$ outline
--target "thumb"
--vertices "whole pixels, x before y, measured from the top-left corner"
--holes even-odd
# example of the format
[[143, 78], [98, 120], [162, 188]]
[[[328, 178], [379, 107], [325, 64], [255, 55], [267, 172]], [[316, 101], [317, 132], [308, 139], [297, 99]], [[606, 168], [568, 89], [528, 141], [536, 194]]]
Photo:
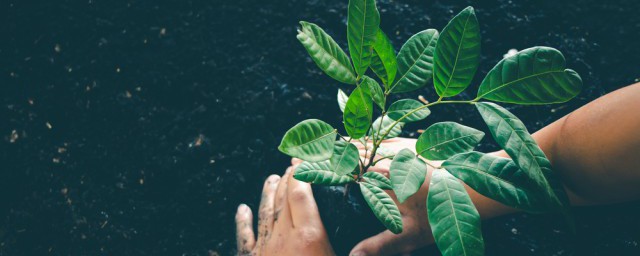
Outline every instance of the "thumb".
[[376, 255], [394, 255], [403, 253], [408, 252], [416, 247], [410, 244], [409, 245], [410, 240], [404, 232], [397, 235], [387, 230], [379, 234], [364, 240], [357, 244], [352, 250], [349, 255], [353, 256]]

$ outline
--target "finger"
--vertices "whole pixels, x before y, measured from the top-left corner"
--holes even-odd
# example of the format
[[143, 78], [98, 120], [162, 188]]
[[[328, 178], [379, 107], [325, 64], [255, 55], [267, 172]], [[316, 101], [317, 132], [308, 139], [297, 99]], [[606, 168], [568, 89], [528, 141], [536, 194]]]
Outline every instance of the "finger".
[[279, 182], [275, 197], [274, 227], [274, 229], [285, 228], [289, 228], [292, 226], [291, 217], [287, 195], [287, 189], [291, 175], [290, 174], [293, 168], [289, 166]]
[[236, 223], [237, 247], [238, 255], [249, 255], [253, 249], [255, 245], [255, 235], [253, 229], [253, 217], [252, 213], [250, 209], [246, 204], [240, 204], [237, 210], [236, 217]]
[[[370, 255], [394, 255], [411, 252], [417, 248], [430, 244], [432, 240], [430, 231], [418, 234], [415, 230], [406, 230], [402, 233], [397, 235], [387, 230], [377, 235], [364, 240], [355, 246], [349, 255], [355, 256]], [[407, 227], [409, 223], [405, 223]]]
[[292, 158], [291, 163], [294, 166], [296, 166], [302, 163], [303, 161], [302, 159], [296, 158]]
[[292, 218], [293, 226], [306, 225], [322, 226], [319, 213], [311, 188], [310, 184], [296, 180], [293, 178], [289, 180], [288, 191], [288, 200]]
[[274, 216], [274, 203], [276, 190], [280, 179], [279, 175], [271, 175], [266, 179], [263, 189], [262, 198], [260, 203], [258, 229], [258, 241], [265, 242], [267, 237], [269, 236], [273, 228]]

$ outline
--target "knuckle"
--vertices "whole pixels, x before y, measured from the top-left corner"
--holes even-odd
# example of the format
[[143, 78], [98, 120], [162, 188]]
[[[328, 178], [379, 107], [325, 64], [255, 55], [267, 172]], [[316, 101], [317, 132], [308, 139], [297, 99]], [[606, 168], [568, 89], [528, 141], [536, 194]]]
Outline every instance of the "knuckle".
[[302, 246], [308, 246], [313, 244], [321, 240], [322, 236], [322, 231], [316, 228], [312, 227], [303, 227], [298, 230], [297, 233], [298, 240], [300, 241]]
[[309, 196], [308, 191], [304, 189], [300, 188], [296, 188], [292, 190], [290, 195], [289, 195], [293, 201], [298, 202], [303, 202], [307, 200], [308, 200]]

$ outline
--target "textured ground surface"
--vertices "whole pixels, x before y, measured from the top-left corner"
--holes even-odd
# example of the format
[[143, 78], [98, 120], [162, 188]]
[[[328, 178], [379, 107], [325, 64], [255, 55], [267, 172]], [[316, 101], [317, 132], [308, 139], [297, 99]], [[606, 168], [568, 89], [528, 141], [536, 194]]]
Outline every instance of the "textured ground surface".
[[[299, 121], [311, 117], [324, 119], [338, 127], [341, 116], [334, 99], [338, 84], [320, 73], [294, 37], [299, 19], [318, 23], [346, 49], [346, 0], [276, 1], [241, 0], [229, 1], [132, 1], [5, 1], [0, 5], [0, 255], [230, 255], [234, 249], [233, 214], [241, 201], [257, 207], [262, 180], [271, 173], [282, 173], [289, 160], [275, 150], [284, 131]], [[511, 48], [521, 49], [542, 44], [561, 49], [570, 65], [582, 75], [586, 89], [571, 103], [546, 107], [512, 108], [533, 131], [604, 93], [640, 79], [640, 18], [636, 11], [640, 6], [636, 0], [606, 1], [587, 0], [577, 1], [480, 1], [383, 0], [379, 3], [383, 29], [390, 35], [397, 49], [413, 34], [429, 27], [441, 30], [454, 13], [471, 4], [476, 7], [482, 31], [482, 66], [474, 84]], [[576, 209], [578, 232], [572, 236], [554, 216], [514, 215], [483, 223], [488, 255], [640, 255], [640, 203], [617, 206]], [[407, 128], [408, 132], [428, 126], [428, 122], [451, 120], [475, 127], [484, 128], [473, 108], [444, 107], [436, 109], [428, 121]], [[434, 92], [430, 86], [410, 96], [421, 94], [432, 100]], [[350, 241], [338, 238], [334, 242], [337, 248], [350, 248]], [[323, 216], [346, 214], [323, 206]], [[491, 151], [496, 146], [488, 139], [480, 148]], [[341, 223], [328, 223], [332, 235]]]

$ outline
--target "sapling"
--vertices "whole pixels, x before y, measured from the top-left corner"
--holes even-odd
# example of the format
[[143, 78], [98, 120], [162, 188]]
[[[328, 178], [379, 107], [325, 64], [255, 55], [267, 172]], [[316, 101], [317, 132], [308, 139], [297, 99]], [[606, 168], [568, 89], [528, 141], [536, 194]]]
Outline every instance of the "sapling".
[[[427, 160], [444, 160], [431, 175], [426, 205], [429, 221], [437, 245], [443, 255], [484, 255], [484, 244], [480, 227], [480, 217], [461, 181], [480, 193], [508, 206], [536, 213], [561, 212], [572, 227], [572, 221], [568, 198], [549, 161], [520, 120], [506, 109], [488, 101], [526, 105], [561, 103], [570, 100], [580, 92], [582, 84], [581, 78], [575, 71], [565, 68], [565, 59], [558, 50], [542, 46], [525, 49], [498, 62], [481, 81], [476, 98], [465, 100], [449, 100], [465, 90], [470, 85], [479, 65], [481, 50], [480, 28], [473, 7], [467, 7], [449, 21], [441, 33], [434, 29], [426, 29], [410, 37], [397, 54], [388, 37], [379, 27], [380, 19], [375, 0], [350, 0], [348, 7], [347, 36], [349, 55], [318, 25], [302, 21], [297, 37], [318, 67], [335, 80], [354, 86], [350, 94], [338, 89], [338, 104], [343, 113], [345, 135], [324, 121], [313, 119], [302, 121], [284, 134], [279, 150], [287, 155], [305, 160], [295, 170], [294, 179], [321, 185], [342, 185], [353, 183], [359, 186], [365, 200], [381, 223], [393, 233], [401, 233], [403, 229], [401, 214], [397, 206], [385, 190], [393, 190], [401, 204], [418, 191], [427, 178]], [[405, 123], [425, 120], [431, 113], [430, 108], [444, 104], [461, 104], [477, 108], [493, 137], [510, 159], [473, 151], [485, 135], [482, 131], [453, 122], [432, 123], [419, 137], [414, 150], [406, 149], [395, 152], [380, 146], [384, 140], [398, 136]], [[432, 101], [404, 99], [389, 104], [390, 94], [410, 92], [425, 87], [431, 80], [437, 94]], [[392, 159], [388, 178], [380, 173], [368, 171], [382, 159]], [[362, 143], [366, 154], [361, 158], [355, 143]], [[373, 120], [375, 108], [380, 116]], [[371, 78], [370, 69], [377, 79]]]

